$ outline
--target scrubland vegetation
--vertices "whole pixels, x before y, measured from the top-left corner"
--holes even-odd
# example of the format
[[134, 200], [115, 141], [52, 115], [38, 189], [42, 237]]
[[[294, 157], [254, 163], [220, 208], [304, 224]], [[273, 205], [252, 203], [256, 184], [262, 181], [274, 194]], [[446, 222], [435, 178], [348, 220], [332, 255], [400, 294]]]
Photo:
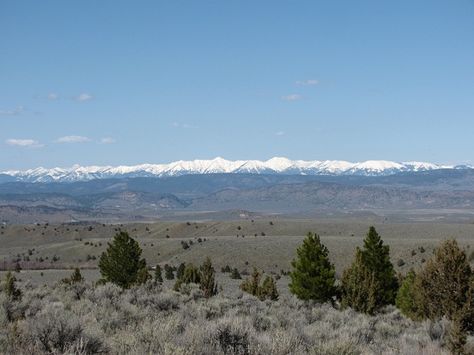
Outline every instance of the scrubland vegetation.
[[[27, 284], [19, 288], [12, 273], [6, 275], [0, 295], [0, 348], [3, 353], [64, 353], [87, 354], [100, 353], [123, 354], [305, 354], [471, 354], [474, 350], [471, 336], [474, 329], [474, 275], [467, 255], [454, 240], [444, 241], [420, 271], [411, 271], [406, 275], [397, 275], [390, 261], [390, 251], [374, 228], [370, 228], [362, 248], [357, 248], [352, 263], [338, 280], [327, 249], [317, 235], [310, 233], [298, 249], [289, 274], [291, 296], [281, 296], [273, 276], [265, 274], [257, 269], [240, 283], [241, 292], [234, 297], [224, 296], [217, 284], [211, 258], [204, 259], [202, 265], [182, 264], [176, 268], [169, 265], [150, 267], [142, 257], [140, 245], [125, 232], [119, 231], [100, 258], [101, 280], [95, 283], [85, 280], [77, 268], [72, 275], [53, 286], [34, 287]], [[227, 266], [222, 269], [232, 277], [239, 271]], [[174, 281], [174, 288], [163, 286], [163, 278]]]

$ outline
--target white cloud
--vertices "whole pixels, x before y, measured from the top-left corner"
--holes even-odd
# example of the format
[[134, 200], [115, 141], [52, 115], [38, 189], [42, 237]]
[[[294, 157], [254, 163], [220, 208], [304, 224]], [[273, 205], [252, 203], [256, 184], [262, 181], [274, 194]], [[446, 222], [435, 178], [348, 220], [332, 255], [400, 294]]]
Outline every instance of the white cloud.
[[59, 143], [83, 143], [91, 141], [90, 138], [82, 136], [72, 135], [70, 136], [64, 136], [59, 138], [54, 142]]
[[13, 116], [18, 115], [24, 112], [24, 107], [22, 106], [17, 106], [16, 108], [8, 110], [0, 110], [0, 115], [9, 116]]
[[310, 86], [319, 84], [319, 81], [315, 79], [308, 79], [306, 80], [296, 81], [297, 86], [298, 85], [305, 86]]
[[47, 99], [53, 101], [59, 99], [59, 95], [55, 93], [50, 93], [47, 95]]
[[80, 102], [84, 102], [89, 101], [93, 99], [93, 96], [91, 94], [87, 93], [82, 93], [73, 98], [75, 99], [73, 100]]
[[282, 96], [281, 99], [285, 101], [297, 101], [302, 99], [302, 96], [298, 94], [289, 94], [291, 95]]
[[8, 139], [4, 142], [8, 145], [13, 146], [23, 147], [36, 148], [40, 148], [44, 146], [44, 145], [39, 143], [38, 141], [31, 139]]
[[116, 142], [117, 141], [113, 138], [109, 137], [104, 137], [100, 139], [100, 143], [103, 144], [112, 144]]
[[285, 132], [283, 131], [279, 131], [274, 134], [277, 136], [281, 136], [285, 135]]

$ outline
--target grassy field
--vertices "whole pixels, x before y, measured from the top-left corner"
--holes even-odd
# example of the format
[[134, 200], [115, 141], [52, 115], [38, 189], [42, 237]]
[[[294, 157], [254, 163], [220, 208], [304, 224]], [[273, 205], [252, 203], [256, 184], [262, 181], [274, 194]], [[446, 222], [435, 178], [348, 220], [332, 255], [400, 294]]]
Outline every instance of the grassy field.
[[[288, 220], [276, 219], [206, 222], [161, 222], [148, 224], [142, 223], [118, 225], [89, 224], [29, 225], [2, 226], [0, 230], [0, 265], [3, 269], [13, 267], [17, 259], [24, 270], [20, 277], [25, 280], [30, 279], [34, 282], [49, 283], [59, 280], [70, 273], [69, 269], [76, 266], [83, 268], [85, 276], [93, 280], [98, 279], [97, 266], [99, 256], [107, 248], [107, 243], [119, 228], [126, 230], [139, 241], [148, 264], [152, 266], [166, 263], [177, 266], [181, 262], [201, 263], [207, 256], [211, 258], [217, 270], [226, 265], [250, 272], [254, 266], [270, 274], [288, 270], [297, 248], [308, 231], [318, 232], [329, 249], [338, 274], [350, 264], [356, 247], [362, 245], [362, 241], [370, 225], [374, 225], [390, 247], [392, 260], [398, 271], [403, 272], [419, 266], [430, 257], [435, 246], [443, 239], [454, 238], [471, 253], [474, 248], [474, 224], [462, 223], [389, 223], [380, 218], [357, 220], [328, 219], [314, 220]], [[183, 242], [190, 248], [183, 249]], [[46, 269], [29, 271], [25, 269]]]

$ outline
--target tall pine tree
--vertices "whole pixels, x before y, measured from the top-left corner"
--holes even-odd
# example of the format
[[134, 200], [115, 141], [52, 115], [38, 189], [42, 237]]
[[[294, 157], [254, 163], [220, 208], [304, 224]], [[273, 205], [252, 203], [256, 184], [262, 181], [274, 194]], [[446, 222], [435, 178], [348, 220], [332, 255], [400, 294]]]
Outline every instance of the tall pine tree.
[[379, 310], [383, 306], [394, 303], [398, 287], [398, 283], [393, 266], [390, 260], [390, 255], [389, 246], [383, 244], [383, 241], [376, 231], [374, 227], [370, 227], [369, 231], [364, 241], [364, 245], [363, 249], [356, 248], [356, 257], [351, 267], [344, 272], [342, 280], [342, 301], [343, 305], [351, 307], [356, 310], [367, 313], [372, 314]]
[[130, 237], [128, 233], [123, 231], [121, 231], [115, 235], [112, 242], [108, 244], [108, 248], [101, 256], [99, 262], [99, 266], [102, 277], [106, 282], [111, 282], [116, 284], [123, 288], [128, 288], [134, 284], [141, 281], [143, 274], [143, 270], [146, 270], [146, 260], [141, 258], [142, 251], [137, 241]]
[[292, 263], [293, 270], [290, 274], [291, 280], [289, 287], [291, 292], [301, 299], [306, 300], [314, 300], [321, 303], [331, 301], [336, 294], [337, 290], [335, 283], [335, 269], [329, 260], [328, 255], [328, 249], [322, 244], [318, 235], [309, 232], [302, 245], [297, 249], [297, 257]]

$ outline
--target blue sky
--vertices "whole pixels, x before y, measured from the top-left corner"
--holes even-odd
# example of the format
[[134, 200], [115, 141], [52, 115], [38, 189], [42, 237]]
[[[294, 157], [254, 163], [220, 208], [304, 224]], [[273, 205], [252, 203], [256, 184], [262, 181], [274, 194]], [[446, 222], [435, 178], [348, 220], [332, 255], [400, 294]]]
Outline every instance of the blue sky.
[[2, 0], [0, 6], [0, 169], [64, 166], [75, 164], [118, 164], [155, 163], [221, 156], [228, 159], [266, 159], [276, 155], [296, 159], [340, 159], [354, 161], [381, 159], [400, 161], [419, 160], [446, 163], [473, 162], [474, 140], [474, 0], [326, 1], [253, 0], [231, 1], [84, 1], [32, 1]]

